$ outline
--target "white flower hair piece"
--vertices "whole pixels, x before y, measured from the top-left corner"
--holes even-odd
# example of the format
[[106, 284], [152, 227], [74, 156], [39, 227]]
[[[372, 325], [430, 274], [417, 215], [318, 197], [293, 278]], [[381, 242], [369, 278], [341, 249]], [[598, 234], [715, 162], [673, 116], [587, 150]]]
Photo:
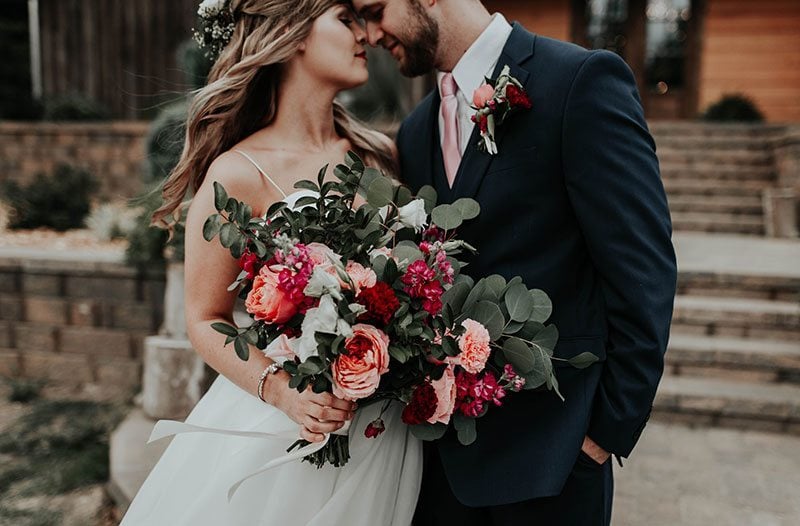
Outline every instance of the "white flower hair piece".
[[198, 9], [197, 13], [200, 19], [201, 30], [193, 29], [192, 32], [195, 40], [201, 48], [206, 50], [205, 55], [213, 60], [217, 58], [228, 43], [232, 37], [235, 26], [233, 13], [230, 7], [230, 0], [203, 0]]

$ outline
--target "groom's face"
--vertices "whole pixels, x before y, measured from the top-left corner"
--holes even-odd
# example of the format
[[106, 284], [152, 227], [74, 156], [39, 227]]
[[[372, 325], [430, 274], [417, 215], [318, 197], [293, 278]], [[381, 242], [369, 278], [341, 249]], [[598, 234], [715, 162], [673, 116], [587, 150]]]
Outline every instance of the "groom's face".
[[439, 34], [439, 26], [418, 0], [353, 0], [353, 5], [365, 23], [369, 44], [375, 47], [381, 46], [388, 50], [399, 64], [400, 70], [405, 76], [414, 77], [427, 73], [435, 68]]

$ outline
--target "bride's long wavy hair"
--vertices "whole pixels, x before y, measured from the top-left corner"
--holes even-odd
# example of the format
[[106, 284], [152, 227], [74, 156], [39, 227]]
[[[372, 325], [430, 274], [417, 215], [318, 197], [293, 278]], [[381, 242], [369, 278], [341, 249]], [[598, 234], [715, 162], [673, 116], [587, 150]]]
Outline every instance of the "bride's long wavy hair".
[[[187, 203], [182, 202], [189, 189], [194, 194], [203, 182], [206, 172], [213, 160], [246, 137], [273, 122], [277, 112], [278, 89], [282, 66], [296, 55], [302, 42], [309, 36], [314, 21], [331, 7], [348, 2], [344, 0], [231, 0], [231, 8], [234, 14], [235, 26], [231, 40], [222, 51], [211, 70], [207, 85], [196, 92], [189, 109], [184, 147], [179, 162], [161, 187], [163, 203], [151, 216], [151, 225], [169, 230], [171, 236], [181, 211]], [[335, 129], [340, 136], [346, 138], [367, 164], [384, 170], [387, 174], [395, 175], [396, 168], [390, 145], [377, 133], [349, 115], [338, 102], [334, 102]]]

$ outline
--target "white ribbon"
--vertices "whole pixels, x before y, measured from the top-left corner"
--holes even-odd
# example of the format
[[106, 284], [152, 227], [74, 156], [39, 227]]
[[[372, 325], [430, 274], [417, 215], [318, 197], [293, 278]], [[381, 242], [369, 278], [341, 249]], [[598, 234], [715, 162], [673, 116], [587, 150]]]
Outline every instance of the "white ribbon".
[[[275, 433], [244, 431], [237, 431], [198, 426], [171, 420], [158, 420], [147, 443], [150, 443], [160, 439], [179, 434], [196, 432], [209, 433], [250, 438], [292, 440], [298, 439], [297, 431], [286, 431]], [[326, 445], [331, 437], [326, 433], [324, 440], [320, 442], [310, 444], [267, 462], [251, 473], [234, 483], [228, 490], [228, 501], [230, 501], [242, 483], [249, 479], [281, 465], [302, 458], [318, 451]]]

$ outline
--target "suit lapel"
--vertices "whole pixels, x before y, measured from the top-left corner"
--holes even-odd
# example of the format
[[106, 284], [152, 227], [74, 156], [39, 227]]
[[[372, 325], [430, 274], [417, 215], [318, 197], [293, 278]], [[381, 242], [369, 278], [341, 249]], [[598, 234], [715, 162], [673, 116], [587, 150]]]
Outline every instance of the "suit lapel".
[[[492, 162], [494, 156], [479, 150], [478, 145], [481, 139], [478, 127], [474, 126], [472, 133], [458, 170], [453, 191], [455, 199], [463, 197], [474, 197], [477, 193], [481, 183]], [[519, 24], [515, 23], [512, 31], [494, 70], [491, 78], [497, 78], [505, 65], [509, 66], [511, 76], [515, 77], [523, 86], [527, 86], [527, 82], [530, 75], [529, 71], [521, 65], [532, 56], [534, 51], [535, 37], [522, 28]], [[500, 126], [497, 130], [495, 139], [499, 149], [502, 149], [502, 139], [508, 126], [513, 124], [513, 115], [509, 121]], [[468, 100], [471, 94], [467, 94]]]

